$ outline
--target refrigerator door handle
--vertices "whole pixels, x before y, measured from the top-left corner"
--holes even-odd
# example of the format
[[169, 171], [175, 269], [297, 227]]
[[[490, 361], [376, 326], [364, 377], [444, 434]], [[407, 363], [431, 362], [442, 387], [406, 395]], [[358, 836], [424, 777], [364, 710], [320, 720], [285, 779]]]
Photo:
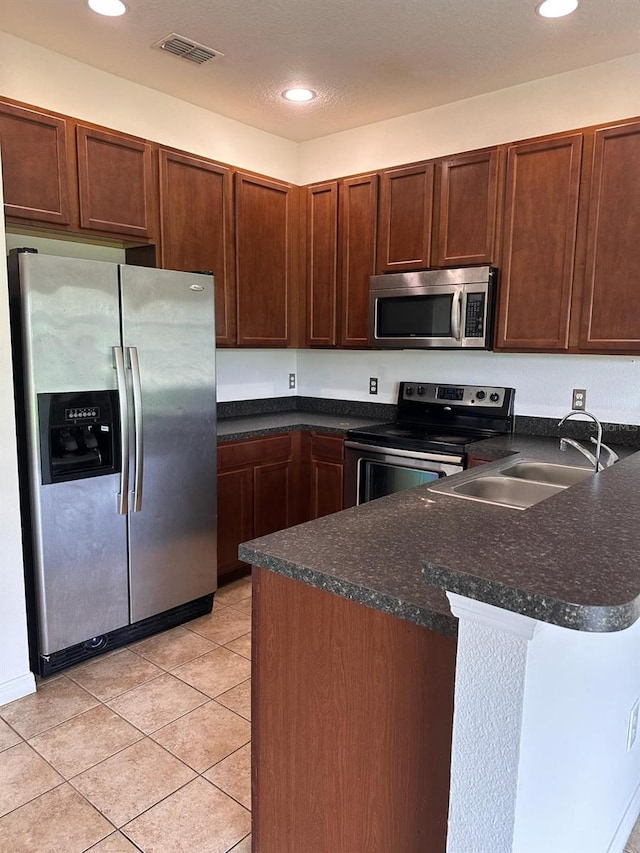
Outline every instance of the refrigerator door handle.
[[132, 377], [133, 403], [134, 431], [134, 450], [135, 466], [133, 500], [133, 512], [139, 512], [142, 508], [144, 468], [143, 426], [142, 393], [140, 375], [140, 370], [137, 347], [128, 347], [128, 353], [130, 362]]
[[123, 349], [121, 346], [113, 346], [113, 352], [116, 372], [119, 403], [120, 446], [121, 462], [120, 491], [118, 495], [118, 513], [125, 516], [128, 512], [129, 466], [129, 409]]

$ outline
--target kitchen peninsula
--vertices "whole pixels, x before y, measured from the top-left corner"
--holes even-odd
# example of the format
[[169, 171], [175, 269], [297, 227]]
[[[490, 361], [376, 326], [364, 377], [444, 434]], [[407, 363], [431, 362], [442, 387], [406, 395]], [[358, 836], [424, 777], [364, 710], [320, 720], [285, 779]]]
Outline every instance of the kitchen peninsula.
[[[640, 772], [628, 718], [640, 691], [640, 621], [640, 491], [640, 452], [523, 512], [454, 498], [418, 487], [241, 545], [240, 557], [254, 564], [254, 616], [255, 838], [261, 853], [360, 849], [413, 851], [590, 853], [621, 850], [640, 808]], [[524, 448], [545, 461], [564, 462], [555, 442], [514, 438], [490, 442], [495, 458]]]

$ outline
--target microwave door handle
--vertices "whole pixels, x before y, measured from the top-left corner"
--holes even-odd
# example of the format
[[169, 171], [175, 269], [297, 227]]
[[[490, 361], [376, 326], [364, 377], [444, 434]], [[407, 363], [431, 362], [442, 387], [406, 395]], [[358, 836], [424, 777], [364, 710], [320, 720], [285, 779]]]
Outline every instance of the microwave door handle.
[[461, 341], [461, 313], [462, 291], [458, 289], [454, 292], [451, 307], [451, 329], [453, 338], [457, 341]]

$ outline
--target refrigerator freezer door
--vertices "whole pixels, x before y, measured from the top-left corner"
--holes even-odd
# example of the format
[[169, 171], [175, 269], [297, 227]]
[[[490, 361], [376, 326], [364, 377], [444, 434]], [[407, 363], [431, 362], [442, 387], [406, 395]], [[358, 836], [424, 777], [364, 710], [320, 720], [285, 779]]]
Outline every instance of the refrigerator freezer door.
[[46, 655], [128, 624], [129, 619], [127, 565], [126, 518], [117, 513], [118, 474], [57, 483], [42, 484], [38, 404], [38, 393], [116, 389], [112, 347], [120, 342], [120, 331], [117, 265], [33, 254], [19, 255], [19, 280], [12, 281], [11, 288], [19, 289], [23, 336], [22, 364], [25, 399], [25, 425], [28, 441], [34, 569], [40, 655]]
[[[140, 405], [133, 405], [135, 428], [143, 434], [131, 438], [133, 475], [139, 482], [140, 495], [130, 494], [129, 515], [131, 622], [135, 622], [213, 592], [216, 588], [216, 458], [214, 293], [212, 276], [126, 266], [120, 267], [123, 334], [123, 344], [128, 355], [132, 393], [139, 378]], [[143, 478], [136, 477], [135, 447], [143, 451]]]

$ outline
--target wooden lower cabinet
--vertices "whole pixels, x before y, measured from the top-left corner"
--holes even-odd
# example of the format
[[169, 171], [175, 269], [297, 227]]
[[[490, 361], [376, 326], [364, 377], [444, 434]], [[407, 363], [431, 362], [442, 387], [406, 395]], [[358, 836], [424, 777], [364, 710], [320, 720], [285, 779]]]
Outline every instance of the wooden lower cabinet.
[[253, 470], [251, 465], [240, 462], [223, 471], [224, 453], [218, 451], [219, 467], [217, 479], [218, 523], [217, 549], [218, 563], [218, 579], [247, 565], [238, 559], [238, 544], [253, 537]]
[[301, 516], [301, 503], [299, 499], [301, 433], [288, 433], [243, 441], [220, 444], [218, 448], [218, 578], [248, 566], [237, 557], [238, 545], [242, 542], [288, 527], [306, 519]]
[[252, 797], [253, 849], [262, 853], [351, 853], [356, 850], [371, 853], [444, 853], [446, 845], [456, 646], [456, 640], [338, 596], [260, 568], [253, 567], [252, 756]]
[[220, 444], [218, 448], [218, 578], [249, 568], [247, 564], [239, 560], [237, 554], [239, 543], [341, 510], [343, 506], [343, 474], [344, 442], [343, 437], [304, 431]]
[[467, 456], [465, 468], [467, 469], [480, 466], [486, 464], [493, 460], [470, 454]]
[[342, 437], [315, 433], [311, 433], [309, 437], [309, 473], [310, 477], [309, 500], [309, 518], [314, 519], [343, 510], [344, 441]]

